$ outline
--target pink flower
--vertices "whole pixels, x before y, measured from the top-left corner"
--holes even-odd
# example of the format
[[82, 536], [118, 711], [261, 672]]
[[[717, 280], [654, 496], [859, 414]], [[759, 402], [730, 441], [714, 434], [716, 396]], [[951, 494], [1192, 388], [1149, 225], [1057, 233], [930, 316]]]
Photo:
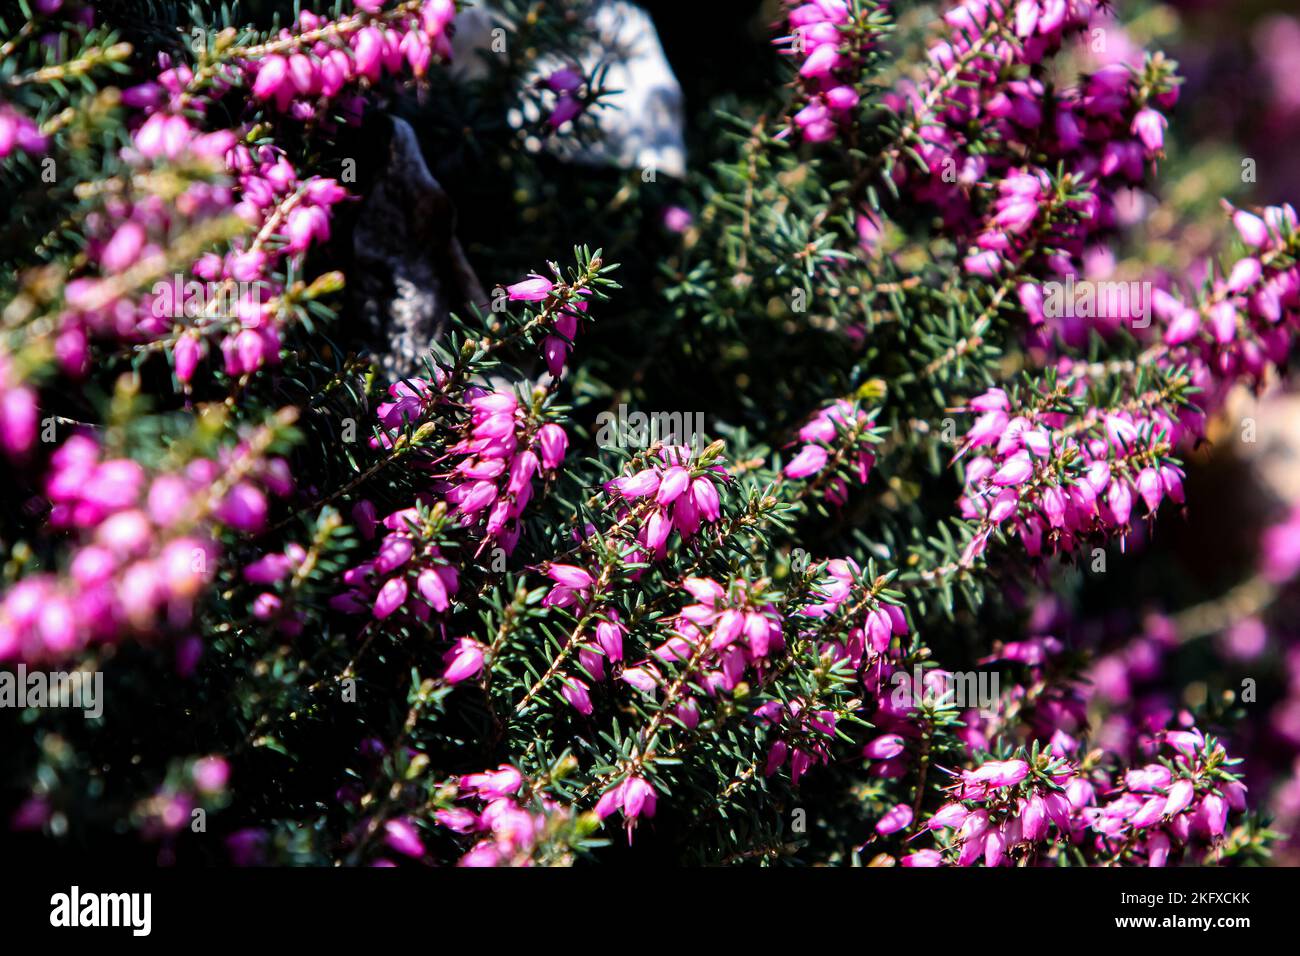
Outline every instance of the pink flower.
[[416, 829], [408, 819], [395, 819], [386, 822], [384, 827], [386, 844], [395, 851], [409, 857], [419, 858], [424, 855], [425, 849]]
[[497, 770], [463, 776], [459, 783], [461, 789], [487, 799], [509, 796], [518, 792], [523, 782], [522, 774], [510, 764], [500, 764]]
[[1172, 816], [1178, 814], [1190, 804], [1195, 795], [1194, 784], [1190, 779], [1180, 779], [1171, 784], [1162, 812], [1164, 816]]
[[509, 299], [517, 301], [543, 301], [551, 294], [555, 283], [539, 275], [534, 274], [529, 278], [508, 286], [507, 291]]
[[672, 466], [664, 475], [660, 483], [656, 497], [658, 504], [667, 505], [675, 501], [690, 486], [690, 475], [686, 468], [679, 466]]
[[547, 575], [559, 585], [576, 590], [583, 590], [591, 587], [594, 582], [590, 574], [585, 570], [575, 565], [557, 564], [552, 563], [547, 566]]
[[448, 683], [454, 684], [475, 676], [481, 671], [484, 663], [484, 646], [471, 638], [462, 636], [443, 657], [446, 668], [442, 678]]
[[876, 831], [882, 835], [888, 835], [906, 828], [912, 822], [913, 816], [911, 808], [905, 804], [898, 804], [885, 813], [876, 825]]
[[794, 479], [801, 479], [820, 472], [826, 465], [828, 458], [826, 449], [818, 445], [808, 444], [785, 466], [784, 473], [787, 478]]
[[538, 432], [537, 438], [541, 453], [542, 464], [548, 470], [555, 470], [563, 460], [567, 449], [568, 442], [566, 433], [559, 425], [553, 424], [542, 425]]
[[630, 821], [640, 816], [653, 817], [656, 809], [657, 796], [653, 788], [641, 778], [634, 777], [627, 780], [627, 787], [623, 802], [623, 812]]
[[896, 734], [888, 734], [876, 738], [864, 746], [863, 753], [867, 758], [887, 760], [899, 755], [905, 749], [902, 737]]
[[224, 790], [228, 781], [230, 767], [224, 758], [214, 756], [202, 758], [194, 763], [192, 770], [192, 777], [197, 788], [204, 793], [218, 793]]
[[942, 856], [937, 850], [923, 849], [910, 854], [901, 859], [900, 865], [904, 867], [921, 867], [930, 868], [942, 866]]
[[373, 607], [374, 617], [378, 619], [387, 618], [403, 605], [408, 595], [408, 587], [406, 581], [401, 577], [394, 577], [386, 582], [380, 590]]
[[1132, 122], [1131, 131], [1138, 136], [1149, 153], [1158, 153], [1163, 147], [1163, 131], [1167, 123], [1164, 117], [1156, 111], [1149, 108], [1145, 108], [1137, 113]]
[[593, 707], [589, 694], [589, 686], [579, 678], [567, 678], [561, 691], [562, 695], [577, 711], [585, 716], [592, 715]]
[[265, 100], [275, 97], [288, 84], [288, 61], [276, 53], [259, 60], [257, 74], [252, 90], [252, 94], [256, 99]]

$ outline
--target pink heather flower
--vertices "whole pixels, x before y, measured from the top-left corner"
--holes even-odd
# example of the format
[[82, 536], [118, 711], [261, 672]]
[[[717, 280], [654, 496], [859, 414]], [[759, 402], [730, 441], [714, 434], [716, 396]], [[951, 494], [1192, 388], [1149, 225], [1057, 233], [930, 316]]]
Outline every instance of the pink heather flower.
[[119, 226], [100, 254], [100, 265], [105, 272], [112, 273], [123, 271], [136, 261], [146, 241], [146, 234], [144, 229], [138, 222], [128, 221]]
[[555, 284], [542, 276], [534, 274], [529, 278], [506, 287], [509, 299], [517, 301], [543, 301], [551, 294]]
[[1001, 261], [997, 253], [991, 250], [987, 250], [966, 256], [963, 262], [963, 268], [972, 275], [986, 278], [991, 277], [1001, 270]]
[[721, 502], [717, 491], [712, 481], [705, 477], [698, 477], [692, 481], [690, 494], [693, 502], [704, 520], [710, 522], [717, 521], [721, 514]]
[[1176, 346], [1192, 340], [1198, 334], [1201, 324], [1201, 314], [1197, 309], [1185, 308], [1180, 310], [1166, 326], [1164, 339], [1170, 346]]
[[1013, 486], [1021, 484], [1030, 478], [1033, 473], [1033, 465], [1030, 456], [1025, 452], [1020, 452], [1010, 458], [1001, 466], [992, 479], [994, 484], [1000, 486]]
[[611, 610], [608, 613], [612, 620], [599, 622], [596, 627], [596, 641], [607, 658], [613, 663], [621, 662], [623, 658], [623, 629], [617, 618], [617, 612]]
[[1186, 779], [1180, 779], [1171, 784], [1162, 812], [1164, 816], [1172, 816], [1179, 813], [1189, 806], [1195, 795], [1193, 781]]
[[197, 788], [204, 793], [219, 793], [225, 789], [229, 776], [229, 765], [223, 758], [214, 756], [202, 758], [194, 763], [192, 770], [192, 777]]
[[1171, 847], [1171, 842], [1168, 836], [1161, 831], [1157, 830], [1148, 835], [1146, 842], [1148, 857], [1148, 862], [1151, 867], [1163, 867], [1167, 860]]
[[689, 486], [691, 478], [688, 470], [680, 466], [673, 466], [662, 476], [656, 496], [656, 500], [659, 504], [668, 505], [675, 501]]
[[901, 859], [900, 865], [904, 867], [919, 867], [930, 868], [942, 866], [942, 856], [937, 850], [923, 849], [910, 854]]
[[1164, 136], [1163, 131], [1167, 123], [1164, 117], [1156, 111], [1149, 108], [1145, 108], [1137, 113], [1132, 121], [1131, 130], [1142, 142], [1149, 153], [1156, 153], [1162, 150]]
[[1233, 224], [1245, 244], [1256, 249], [1264, 247], [1269, 241], [1269, 230], [1263, 219], [1243, 210], [1239, 210], [1234, 213], [1232, 218]]
[[905, 804], [898, 804], [885, 813], [876, 825], [876, 831], [882, 835], [888, 835], [906, 828], [912, 822], [913, 816], [911, 808]]
[[441, 825], [457, 833], [463, 834], [472, 832], [478, 827], [479, 821], [478, 815], [465, 808], [440, 809], [434, 813], [434, 819]]
[[541, 81], [546, 88], [558, 93], [570, 93], [580, 88], [585, 81], [582, 72], [569, 67], [561, 67], [551, 73]]
[[649, 666], [629, 667], [623, 671], [621, 679], [644, 694], [653, 694], [658, 685], [657, 679]]
[[279, 596], [266, 592], [257, 596], [253, 604], [252, 612], [254, 617], [259, 620], [269, 620], [275, 617], [281, 610], [282, 602]]
[[867, 758], [886, 760], [898, 756], [905, 749], [902, 737], [896, 734], [888, 734], [876, 738], [864, 746], [863, 753]]
[[626, 781], [622, 804], [623, 811], [625, 818], [631, 821], [641, 816], [653, 817], [656, 809], [657, 796], [653, 788], [644, 779], [633, 777]]
[[590, 574], [585, 570], [574, 565], [556, 564], [552, 563], [547, 566], [546, 574], [559, 585], [576, 590], [583, 590], [591, 587], [594, 581]]
[[542, 464], [548, 470], [555, 470], [563, 460], [567, 450], [568, 439], [566, 434], [561, 426], [554, 424], [548, 424], [542, 426], [538, 431], [537, 438], [541, 453]]
[[459, 783], [460, 789], [487, 799], [491, 799], [509, 796], [518, 792], [523, 782], [522, 774], [510, 764], [500, 764], [496, 770], [463, 776]]
[[558, 335], [550, 335], [544, 339], [542, 348], [548, 371], [553, 378], [560, 378], [563, 373], [568, 350], [568, 343]]
[[690, 212], [679, 206], [670, 206], [665, 210], [663, 220], [665, 228], [672, 232], [683, 233], [692, 226], [693, 218]]
[[252, 94], [256, 99], [263, 100], [270, 99], [278, 95], [287, 82], [288, 78], [288, 64], [285, 58], [277, 54], [273, 54], [258, 61], [257, 75], [252, 88]]
[[384, 39], [380, 31], [374, 27], [366, 27], [357, 33], [353, 42], [353, 51], [357, 73], [374, 82], [378, 80], [381, 72], [384, 49]]
[[222, 522], [236, 530], [248, 532], [257, 532], [261, 530], [265, 522], [267, 514], [267, 505], [266, 498], [259, 489], [247, 482], [240, 482], [233, 487], [218, 506], [215, 513]]
[[610, 482], [611, 487], [626, 499], [630, 501], [655, 493], [659, 487], [660, 476], [657, 470], [653, 468], [647, 468], [633, 475], [619, 478]]
[[422, 569], [417, 578], [417, 589], [423, 598], [438, 612], [445, 612], [450, 606], [450, 595], [456, 588], [447, 586], [450, 578], [454, 584], [450, 568], [439, 567]]
[[962, 775], [964, 788], [969, 788], [980, 794], [986, 790], [997, 789], [1015, 785], [1022, 781], [1029, 773], [1029, 766], [1025, 761], [1017, 759], [1005, 761], [990, 761], [973, 771], [965, 771]]
[[386, 582], [380, 590], [373, 607], [374, 618], [383, 619], [388, 617], [404, 604], [408, 595], [408, 587], [406, 581], [401, 577], [394, 577]]
[[176, 377], [179, 382], [186, 383], [192, 380], [195, 369], [203, 354], [204, 347], [201, 340], [197, 336], [186, 334], [178, 338], [173, 348], [173, 355]]
[[22, 387], [5, 389], [0, 386], [0, 444], [10, 456], [24, 455], [32, 446], [36, 440], [38, 421], [38, 409], [35, 393], [30, 388]]
[[566, 678], [564, 685], [561, 692], [566, 701], [584, 716], [592, 715], [593, 707], [589, 694], [589, 686], [579, 678]]
[[822, 78], [827, 76], [841, 64], [841, 58], [834, 45], [829, 43], [825, 43], [818, 46], [811, 52], [800, 68], [800, 76]]
[[1253, 257], [1246, 257], [1235, 264], [1227, 280], [1227, 289], [1233, 293], [1243, 293], [1258, 282], [1262, 274], [1262, 268], [1259, 260]]
[[473, 677], [483, 669], [485, 647], [470, 637], [461, 637], [443, 657], [446, 668], [442, 678], [449, 684], [454, 684]]
[[801, 479], [820, 472], [826, 465], [828, 458], [827, 450], [819, 445], [808, 444], [785, 466], [784, 473], [787, 478], [794, 479]]
[[1212, 837], [1220, 836], [1225, 832], [1228, 809], [1228, 804], [1224, 799], [1214, 794], [1208, 794], [1202, 800], [1195, 813], [1195, 823], [1202, 832]]
[[425, 848], [416, 829], [408, 819], [395, 819], [386, 822], [384, 827], [386, 844], [395, 851], [403, 855], [414, 858], [420, 858], [425, 854]]

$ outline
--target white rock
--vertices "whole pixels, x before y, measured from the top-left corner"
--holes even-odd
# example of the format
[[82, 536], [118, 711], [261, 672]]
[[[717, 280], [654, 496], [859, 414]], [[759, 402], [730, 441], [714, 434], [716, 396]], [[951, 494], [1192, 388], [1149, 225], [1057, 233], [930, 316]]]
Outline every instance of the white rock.
[[[583, 145], [562, 134], [530, 140], [528, 146], [576, 162], [640, 170], [680, 178], [685, 175], [682, 91], [668, 63], [649, 13], [626, 0], [597, 0], [589, 21], [594, 40], [576, 52], [579, 66], [588, 77], [601, 64], [608, 66], [602, 86], [616, 92], [603, 98], [592, 114], [601, 133], [596, 141]], [[458, 14], [453, 49], [456, 75], [470, 79], [482, 78], [488, 70], [480, 51], [491, 52], [495, 40], [499, 50], [503, 35], [495, 32], [508, 24], [478, 1]], [[542, 58], [525, 82], [529, 85], [570, 63], [555, 57]], [[542, 118], [532, 101], [510, 111], [508, 119], [515, 128]]]

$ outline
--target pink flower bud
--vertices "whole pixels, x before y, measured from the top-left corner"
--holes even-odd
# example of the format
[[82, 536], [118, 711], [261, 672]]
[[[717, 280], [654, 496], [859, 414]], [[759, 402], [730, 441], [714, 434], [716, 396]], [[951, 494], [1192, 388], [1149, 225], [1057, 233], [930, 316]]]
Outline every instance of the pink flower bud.
[[890, 759], [902, 753], [905, 748], [902, 737], [896, 734], [888, 734], [876, 738], [865, 745], [863, 752], [864, 756], [873, 759]]
[[1176, 781], [1171, 785], [1162, 811], [1164, 816], [1172, 816], [1179, 813], [1189, 805], [1195, 796], [1194, 784], [1191, 780], [1183, 778]]
[[380, 590], [373, 607], [374, 617], [378, 619], [387, 618], [403, 605], [408, 595], [408, 585], [402, 577], [395, 577], [388, 580]]
[[563, 460], [567, 449], [568, 440], [563, 428], [555, 424], [547, 424], [540, 428], [537, 435], [543, 465], [548, 470], [555, 470]]
[[449, 683], [454, 684], [470, 678], [479, 673], [484, 663], [484, 647], [469, 637], [461, 637], [443, 657], [446, 668], [442, 678]]
[[562, 695], [577, 711], [585, 716], [592, 714], [593, 709], [588, 690], [588, 685], [582, 680], [575, 678], [567, 678], [561, 691]]
[[708, 522], [713, 522], [719, 519], [721, 512], [721, 505], [718, 493], [712, 481], [702, 476], [693, 480], [691, 484], [691, 495], [694, 503], [701, 517]]
[[882, 835], [888, 835], [906, 828], [912, 822], [913, 816], [911, 808], [905, 804], [898, 804], [885, 813], [876, 825], [876, 831]]
[[664, 475], [661, 481], [656, 496], [656, 500], [659, 504], [666, 505], [671, 504], [689, 487], [690, 481], [689, 471], [681, 466], [672, 466]]
[[385, 825], [385, 843], [395, 851], [409, 857], [418, 858], [424, 855], [425, 849], [416, 829], [408, 820], [402, 819], [389, 820]]
[[546, 572], [548, 576], [562, 586], [578, 590], [590, 588], [594, 582], [590, 574], [585, 570], [574, 565], [556, 564], [550, 564]]
[[801, 479], [820, 472], [826, 465], [828, 459], [827, 450], [819, 445], [808, 444], [785, 466], [784, 473], [787, 478], [794, 479]]
[[543, 277], [535, 274], [526, 279], [506, 287], [509, 299], [517, 301], [541, 301], [546, 299], [551, 293], [554, 287], [554, 283]]
[[204, 346], [201, 340], [196, 336], [186, 334], [178, 338], [173, 348], [173, 356], [177, 380], [183, 383], [191, 381], [195, 370], [204, 352]]

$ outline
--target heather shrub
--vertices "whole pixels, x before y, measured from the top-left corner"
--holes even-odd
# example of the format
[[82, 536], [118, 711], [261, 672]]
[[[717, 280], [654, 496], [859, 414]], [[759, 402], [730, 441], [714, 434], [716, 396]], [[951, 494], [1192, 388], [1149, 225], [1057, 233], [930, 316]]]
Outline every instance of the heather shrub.
[[[699, 12], [703, 28], [758, 31], [715, 63], [686, 59], [685, 169], [608, 147], [622, 96], [606, 60], [592, 57], [600, 4], [499, 2], [458, 11], [451, 0], [228, 6], [26, 0], [0, 27], [0, 177], [7, 199], [0, 242], [0, 434], [6, 490], [0, 515], [0, 655], [8, 680], [1, 798], [18, 851], [174, 863], [515, 865], [629, 861], [933, 866], [1242, 864], [1266, 861], [1294, 817], [1295, 657], [1285, 622], [1300, 558], [1297, 520], [1279, 505], [1247, 552], [1224, 560], [1214, 596], [1189, 583], [1164, 530], [1224, 506], [1188, 478], [1216, 447], [1245, 438], [1235, 403], [1282, 387], [1300, 314], [1296, 211], [1257, 196], [1252, 159], [1176, 141], [1183, 77], [1150, 36], [1168, 8], [1071, 0], [966, 0], [950, 4], [831, 0]], [[652, 8], [667, 39], [687, 14]]]

